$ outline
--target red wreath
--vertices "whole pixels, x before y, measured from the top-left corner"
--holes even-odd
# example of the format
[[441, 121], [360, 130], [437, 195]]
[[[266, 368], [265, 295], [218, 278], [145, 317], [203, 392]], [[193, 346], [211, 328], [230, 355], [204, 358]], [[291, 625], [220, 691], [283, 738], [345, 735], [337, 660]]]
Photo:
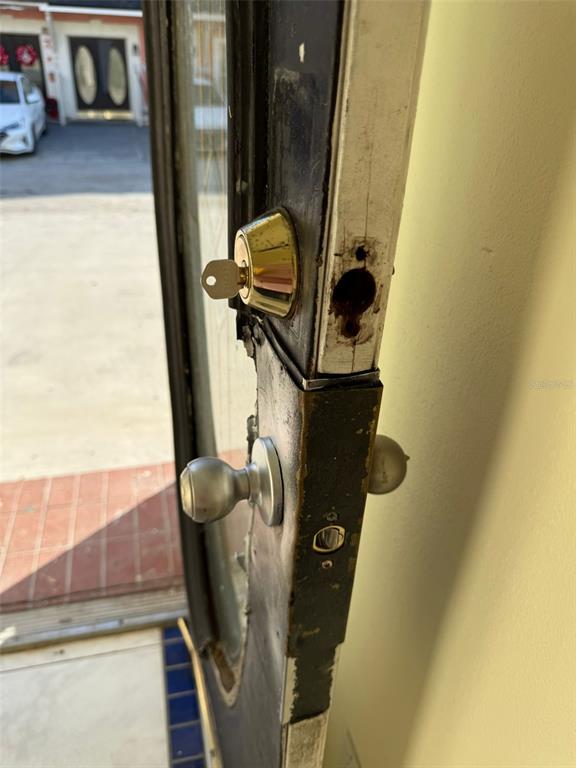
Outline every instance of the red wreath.
[[32, 45], [23, 44], [16, 48], [16, 58], [18, 62], [22, 65], [27, 66], [33, 66], [38, 58], [38, 53]]
[[5, 46], [0, 45], [0, 66], [5, 66], [9, 64], [9, 56], [8, 51], [3, 47]]

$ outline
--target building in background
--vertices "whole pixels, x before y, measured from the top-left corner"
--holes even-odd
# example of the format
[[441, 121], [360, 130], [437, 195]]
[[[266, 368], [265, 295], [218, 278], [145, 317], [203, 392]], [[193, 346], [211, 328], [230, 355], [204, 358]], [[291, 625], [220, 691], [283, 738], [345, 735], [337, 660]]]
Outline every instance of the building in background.
[[[46, 95], [49, 112], [63, 123], [69, 120], [111, 119], [134, 121], [139, 124], [146, 123], [148, 108], [146, 66], [141, 0], [48, 0], [44, 2], [29, 2], [25, 0], [0, 0], [0, 71], [23, 71]], [[206, 11], [198, 14], [194, 40], [196, 76], [207, 79], [222, 96], [225, 85], [225, 36], [223, 15], [211, 13], [208, 1]]]

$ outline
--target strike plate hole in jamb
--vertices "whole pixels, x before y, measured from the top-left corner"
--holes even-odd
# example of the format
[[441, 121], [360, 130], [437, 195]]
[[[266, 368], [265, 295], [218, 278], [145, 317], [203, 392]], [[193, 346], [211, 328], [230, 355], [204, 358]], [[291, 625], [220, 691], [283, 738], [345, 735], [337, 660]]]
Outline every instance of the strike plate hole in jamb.
[[361, 316], [374, 302], [377, 289], [375, 278], [367, 268], [355, 268], [349, 270], [342, 275], [335, 286], [332, 293], [332, 307], [336, 316], [341, 318], [341, 332], [344, 337], [351, 338], [359, 333], [361, 326], [360, 320]]

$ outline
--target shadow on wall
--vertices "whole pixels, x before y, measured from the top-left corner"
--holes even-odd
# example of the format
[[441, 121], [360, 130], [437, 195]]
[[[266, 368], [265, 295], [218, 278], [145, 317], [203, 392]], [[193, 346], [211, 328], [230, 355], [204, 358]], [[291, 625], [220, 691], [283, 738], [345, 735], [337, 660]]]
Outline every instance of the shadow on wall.
[[544, 243], [574, 128], [576, 91], [567, 84], [566, 75], [576, 69], [574, 41], [576, 6], [568, 3], [434, 3], [432, 7], [405, 206], [381, 362], [385, 391], [380, 430], [399, 440], [412, 458], [405, 486], [388, 498], [370, 500], [366, 517], [347, 638], [338, 677], [325, 766], [342, 766], [341, 734], [352, 733], [363, 768], [397, 768], [411, 764], [410, 750], [443, 624], [472, 538], [511, 402], [511, 390], [529, 327], [530, 307], [543, 263]]

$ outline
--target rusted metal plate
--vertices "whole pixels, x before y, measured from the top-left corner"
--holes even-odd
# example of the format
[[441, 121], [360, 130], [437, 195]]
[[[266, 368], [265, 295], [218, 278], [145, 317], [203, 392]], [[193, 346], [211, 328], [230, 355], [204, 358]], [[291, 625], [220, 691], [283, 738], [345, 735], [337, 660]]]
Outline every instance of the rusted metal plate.
[[[371, 384], [306, 391], [295, 383], [259, 328], [254, 340], [258, 378], [258, 418], [260, 435], [271, 436], [277, 448], [283, 475], [285, 501], [283, 526], [269, 528], [255, 515], [250, 550], [248, 629], [241, 683], [234, 703], [227, 703], [222, 695], [216, 669], [208, 657], [203, 662], [225, 765], [241, 768], [282, 765], [282, 732], [290, 725], [321, 714], [329, 708], [335, 654], [344, 637], [367, 491], [369, 457], [381, 398], [381, 385]], [[344, 545], [331, 555], [313, 551], [315, 532], [332, 522], [346, 529]]]

